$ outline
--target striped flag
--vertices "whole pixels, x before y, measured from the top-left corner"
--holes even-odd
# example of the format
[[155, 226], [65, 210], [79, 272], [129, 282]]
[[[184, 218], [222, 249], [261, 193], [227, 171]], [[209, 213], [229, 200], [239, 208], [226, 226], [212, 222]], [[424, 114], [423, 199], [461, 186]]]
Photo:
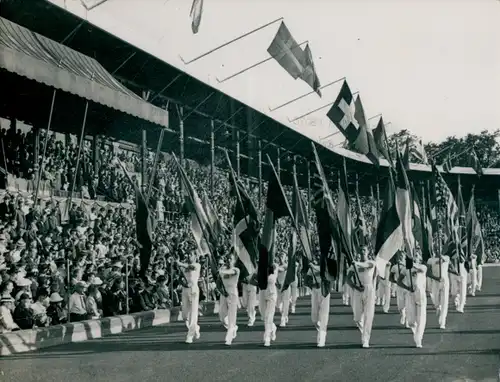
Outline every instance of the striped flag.
[[236, 202], [233, 221], [234, 225], [232, 240], [236, 254], [244, 267], [246, 275], [251, 275], [256, 274], [256, 267], [258, 252], [257, 244], [259, 233], [258, 213], [244, 186], [240, 181], [236, 180], [234, 173], [232, 173], [231, 179], [233, 193], [236, 194]]
[[362, 208], [358, 190], [358, 186], [356, 183], [356, 214], [357, 216], [355, 224], [355, 228], [353, 240], [355, 244], [356, 249], [360, 254], [362, 246], [367, 246], [370, 240], [365, 218]]
[[192, 18], [192, 22], [191, 26], [193, 34], [197, 34], [198, 33], [201, 22], [202, 15], [203, 11], [203, 0], [193, 0], [192, 6], [190, 12], [190, 17]]
[[303, 198], [301, 194], [298, 186], [298, 182], [295, 173], [294, 175], [294, 186], [292, 206], [292, 210], [294, 214], [298, 232], [298, 237], [300, 241], [304, 254], [308, 261], [312, 261], [312, 253], [310, 233], [309, 226], [309, 219]]
[[422, 206], [419, 200], [418, 195], [415, 190], [413, 184], [411, 185], [412, 205], [412, 222], [413, 226], [412, 229], [413, 235], [416, 241], [419, 245], [422, 250], [424, 243], [423, 216]]
[[[350, 236], [348, 241], [346, 234], [342, 230], [338, 215], [335, 212], [334, 204], [326, 178], [320, 161], [319, 156], [313, 143], [312, 144], [313, 150], [315, 158], [316, 172], [313, 185], [314, 189], [314, 200], [313, 205], [315, 209], [320, 247], [321, 254], [322, 276], [325, 276], [327, 261], [329, 258], [335, 265], [328, 269], [330, 274], [336, 273], [337, 279], [337, 290], [342, 287], [347, 270], [346, 264], [349, 265], [353, 264], [354, 257], [352, 251], [352, 245]], [[344, 224], [349, 223], [349, 228], [348, 233], [350, 234], [351, 224], [349, 210], [345, 210], [349, 215], [349, 217], [344, 217]], [[331, 253], [336, 254], [336, 260], [331, 259]], [[332, 247], [332, 239], [335, 244], [336, 249]], [[356, 278], [359, 282], [359, 276], [356, 271]], [[344, 203], [344, 209], [346, 204]]]
[[271, 161], [268, 156], [268, 160], [271, 168], [270, 177], [268, 183], [268, 187], [266, 205], [266, 210], [261, 241], [259, 247], [258, 280], [259, 289], [263, 290], [267, 289], [267, 281], [269, 273], [269, 267], [273, 262], [273, 253], [275, 245], [275, 234], [276, 223], [280, 218], [287, 217], [292, 218], [292, 214], [281, 184], [275, 169]]
[[225, 230], [225, 226], [220, 220], [218, 216], [215, 212], [215, 210], [206, 192], [203, 193], [202, 204], [205, 210], [207, 217], [209, 223], [213, 229], [214, 237], [219, 238], [221, 233]]
[[392, 172], [390, 168], [388, 170], [388, 182], [387, 186], [379, 223], [377, 230], [377, 234], [375, 248], [375, 252], [376, 256], [375, 260], [378, 271], [381, 275], [385, 274], [385, 268], [387, 263], [393, 258], [396, 253], [400, 251], [404, 243], [401, 223], [396, 204], [396, 192]]
[[469, 259], [472, 254], [475, 254], [477, 257], [477, 263], [481, 264], [484, 257], [484, 242], [483, 240], [481, 226], [479, 222], [475, 206], [474, 188], [473, 188], [470, 199], [468, 208], [467, 219], [466, 225], [467, 223], [468, 249], [468, 255]]
[[302, 49], [293, 37], [284, 22], [282, 22], [276, 34], [267, 51], [278, 63], [284, 69], [295, 79], [299, 78], [303, 74], [305, 62], [304, 52]]
[[411, 195], [409, 183], [400, 153], [397, 153], [396, 169], [397, 175], [396, 198], [396, 205], [401, 224], [402, 231], [407, 251], [407, 257], [413, 258], [414, 245], [414, 241], [412, 219], [412, 210]]
[[468, 253], [467, 234], [466, 220], [467, 214], [462, 194], [462, 189], [459, 175], [457, 199], [458, 208], [459, 224], [459, 234], [461, 254], [461, 259], [464, 260]]

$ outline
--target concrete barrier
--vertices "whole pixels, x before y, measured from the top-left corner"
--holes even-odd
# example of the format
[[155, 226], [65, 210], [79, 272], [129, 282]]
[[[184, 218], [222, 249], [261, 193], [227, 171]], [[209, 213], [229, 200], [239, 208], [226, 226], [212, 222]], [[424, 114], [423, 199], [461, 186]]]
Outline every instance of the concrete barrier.
[[165, 310], [159, 310], [105, 318], [97, 320], [91, 320], [48, 327], [29, 330], [24, 330], [8, 333], [0, 334], [0, 356], [4, 356], [37, 350], [58, 345], [76, 342], [81, 342], [106, 336], [126, 332], [132, 330], [167, 324], [171, 321], [171, 313], [175, 318], [179, 309]]

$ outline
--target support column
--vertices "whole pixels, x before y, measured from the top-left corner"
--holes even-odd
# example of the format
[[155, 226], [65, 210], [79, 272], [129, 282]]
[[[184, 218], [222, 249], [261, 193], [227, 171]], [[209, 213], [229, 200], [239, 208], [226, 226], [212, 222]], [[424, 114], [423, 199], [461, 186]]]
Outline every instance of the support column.
[[261, 208], [262, 204], [263, 185], [262, 182], [262, 147], [261, 140], [259, 140], [258, 143], [258, 180], [259, 200], [259, 209]]
[[307, 189], [308, 201], [307, 205], [308, 215], [310, 214], [311, 210], [311, 182], [310, 163], [307, 159], [306, 161], [307, 171]]
[[92, 164], [93, 168], [94, 176], [96, 175], [98, 171], [99, 151], [100, 146], [99, 143], [99, 135], [94, 135], [92, 141]]
[[141, 184], [143, 193], [145, 192], [147, 181], [146, 176], [147, 178], [147, 159], [146, 161], [147, 155], [147, 133], [146, 129], [142, 129], [142, 135], [141, 156]]
[[238, 130], [236, 130], [235, 138], [236, 142], [236, 148], [235, 146], [236, 156], [236, 171], [239, 178], [240, 176], [240, 141], [239, 143], [240, 135], [240, 131]]
[[281, 164], [280, 157], [280, 149], [281, 148], [277, 147], [277, 154], [276, 167], [278, 178], [281, 179], [281, 169], [280, 162]]
[[247, 165], [247, 173], [250, 180], [251, 177], [255, 177], [255, 167], [253, 167], [255, 155], [255, 151], [254, 142], [251, 137], [251, 133], [253, 124], [253, 114], [251, 108], [247, 108], [246, 118], [247, 148], [246, 152], [249, 158]]
[[179, 116], [178, 114], [179, 122], [179, 158], [181, 166], [184, 167], [184, 129], [183, 112], [183, 108], [181, 105], [179, 108]]
[[214, 126], [214, 122], [215, 121], [211, 120], [210, 141], [211, 162], [210, 169], [211, 176], [210, 183], [210, 193], [213, 198], [214, 195], [214, 187], [215, 165], [215, 147]]
[[34, 125], [33, 130], [33, 137], [34, 141], [33, 144], [34, 148], [33, 157], [33, 163], [35, 167], [39, 164], [40, 148], [40, 139], [41, 131], [39, 127]]

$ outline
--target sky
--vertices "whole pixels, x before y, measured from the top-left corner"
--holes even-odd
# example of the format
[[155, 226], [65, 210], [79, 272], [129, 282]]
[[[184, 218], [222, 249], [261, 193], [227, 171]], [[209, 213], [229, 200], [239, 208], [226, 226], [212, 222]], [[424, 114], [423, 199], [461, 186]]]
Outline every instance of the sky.
[[[382, 114], [389, 134], [405, 129], [427, 141], [439, 142], [449, 136], [500, 128], [500, 0], [205, 0], [199, 33], [193, 36], [189, 14], [192, 0], [110, 0], [87, 12], [79, 0], [48, 0], [53, 3], [207, 83], [248, 105], [287, 125], [292, 125], [302, 133], [329, 146], [343, 142], [341, 134], [325, 139], [337, 130], [326, 116], [329, 106], [291, 124], [290, 120], [334, 101], [343, 82], [323, 89], [323, 99], [314, 94], [273, 112], [268, 110], [312, 90], [302, 81], [293, 79], [273, 59], [223, 83], [218, 81], [269, 57], [267, 50], [279, 26], [279, 22], [186, 66], [181, 59], [187, 61], [255, 28], [282, 17], [297, 42], [309, 41], [319, 79], [324, 84], [346, 77], [352, 92], [359, 91], [367, 118]], [[372, 129], [377, 122], [375, 118], [370, 121]]]

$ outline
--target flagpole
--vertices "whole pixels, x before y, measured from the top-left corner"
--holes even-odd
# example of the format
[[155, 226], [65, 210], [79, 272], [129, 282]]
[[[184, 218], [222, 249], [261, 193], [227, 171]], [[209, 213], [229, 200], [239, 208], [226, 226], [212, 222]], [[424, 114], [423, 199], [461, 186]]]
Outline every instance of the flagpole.
[[[269, 111], [272, 112], [277, 110], [290, 104], [308, 96], [317, 92], [315, 91], [317, 90], [313, 90], [293, 99], [273, 108], [272, 109], [268, 107]], [[334, 84], [346, 79], [346, 77], [343, 77], [339, 79], [331, 82], [318, 88], [318, 90], [321, 90], [326, 88]]]
[[76, 181], [78, 176], [80, 164], [80, 160], [82, 153], [83, 139], [84, 141], [86, 123], [88, 112], [89, 102], [87, 99], [85, 106], [84, 116], [83, 119], [81, 131], [77, 156], [77, 160], [75, 168], [75, 171], [70, 191], [69, 198], [67, 205], [67, 212], [69, 211], [71, 203], [73, 197], [73, 193], [76, 185]]
[[[219, 80], [217, 76], [216, 79], [219, 84], [225, 82], [233, 78], [250, 70], [275, 58], [283, 53], [283, 49], [278, 55], [271, 56], [246, 68], [239, 71], [221, 80]], [[299, 47], [307, 43], [308, 43], [307, 39], [306, 41], [291, 47], [288, 49], [294, 49]]]
[[[334, 101], [325, 105], [313, 110], [306, 113], [302, 115], [291, 120], [289, 119], [287, 120], [291, 123], [296, 121], [297, 120], [307, 116], [325, 108], [334, 104], [336, 102]], [[351, 94], [354, 96], [354, 95], [359, 93], [359, 91], [356, 92]], [[325, 138], [327, 138], [326, 136]]]
[[147, 193], [146, 198], [147, 196], [147, 201], [148, 203], [151, 196], [152, 189], [156, 174], [156, 172], [159, 160], [159, 156], [161, 148], [163, 141], [165, 129], [163, 128], [162, 127], [160, 134], [159, 140], [158, 141], [156, 153], [151, 176], [149, 180], [149, 184]]
[[283, 20], [283, 17], [281, 17], [277, 19], [259, 27], [248, 32], [240, 36], [222, 44], [212, 49], [207, 52], [200, 55], [186, 62], [183, 58], [182, 56], [179, 56], [182, 61], [185, 65], [188, 65], [217, 51], [229, 45], [246, 37], [267, 27], [279, 21]]

